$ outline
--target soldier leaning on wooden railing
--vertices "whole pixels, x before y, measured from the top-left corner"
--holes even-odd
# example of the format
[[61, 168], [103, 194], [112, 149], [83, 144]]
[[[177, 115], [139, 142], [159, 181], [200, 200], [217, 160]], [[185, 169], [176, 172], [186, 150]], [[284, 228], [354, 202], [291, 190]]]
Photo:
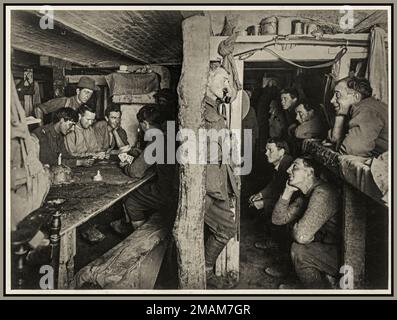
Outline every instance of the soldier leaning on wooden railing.
[[336, 114], [334, 127], [329, 132], [328, 138], [335, 144], [338, 151], [343, 154], [365, 157], [371, 157], [379, 155], [388, 150], [388, 108], [386, 104], [377, 100], [372, 96], [373, 90], [368, 80], [364, 78], [348, 77], [338, 81], [334, 90], [334, 95], [331, 101], [335, 108]]

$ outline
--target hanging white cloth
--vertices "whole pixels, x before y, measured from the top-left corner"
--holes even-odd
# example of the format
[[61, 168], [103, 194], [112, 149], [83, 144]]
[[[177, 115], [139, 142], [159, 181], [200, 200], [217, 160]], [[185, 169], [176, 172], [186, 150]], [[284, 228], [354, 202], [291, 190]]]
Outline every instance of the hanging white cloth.
[[373, 90], [373, 97], [387, 104], [388, 102], [388, 88], [387, 59], [387, 53], [385, 41], [386, 37], [386, 32], [382, 28], [378, 27], [373, 27], [371, 30], [369, 54], [366, 72], [366, 77], [370, 82], [371, 86]]

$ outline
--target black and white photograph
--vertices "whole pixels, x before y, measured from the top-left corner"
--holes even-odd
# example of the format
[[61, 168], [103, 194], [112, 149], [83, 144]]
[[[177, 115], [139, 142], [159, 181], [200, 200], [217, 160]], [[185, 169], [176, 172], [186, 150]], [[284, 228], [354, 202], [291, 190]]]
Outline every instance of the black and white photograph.
[[391, 295], [393, 282], [392, 165], [392, 5], [316, 4], [277, 5], [123, 4], [10, 4], [4, 5], [4, 159], [4, 232], [5, 294], [10, 295], [185, 295]]

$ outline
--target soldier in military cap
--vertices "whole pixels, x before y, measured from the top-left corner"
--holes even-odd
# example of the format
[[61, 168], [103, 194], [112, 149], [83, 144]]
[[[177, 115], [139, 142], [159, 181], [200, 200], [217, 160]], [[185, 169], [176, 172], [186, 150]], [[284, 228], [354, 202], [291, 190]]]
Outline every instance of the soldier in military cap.
[[76, 111], [82, 104], [86, 103], [92, 96], [95, 89], [95, 80], [86, 76], [82, 76], [79, 80], [75, 95], [71, 97], [61, 97], [50, 100], [40, 105], [35, 108], [35, 114], [37, 118], [44, 119], [44, 116], [62, 108], [71, 108]]

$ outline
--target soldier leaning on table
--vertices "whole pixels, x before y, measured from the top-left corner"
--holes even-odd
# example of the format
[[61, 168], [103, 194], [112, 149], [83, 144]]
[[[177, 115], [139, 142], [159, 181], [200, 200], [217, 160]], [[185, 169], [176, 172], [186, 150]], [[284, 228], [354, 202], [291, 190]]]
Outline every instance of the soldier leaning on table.
[[[131, 231], [131, 226], [136, 229], [143, 225], [154, 211], [161, 211], [165, 222], [170, 225], [175, 217], [177, 201], [178, 187], [179, 187], [177, 165], [165, 163], [162, 164], [156, 163], [154, 164], [157, 175], [156, 180], [147, 182], [127, 196], [124, 203], [129, 223], [124, 219], [116, 220], [111, 223], [111, 227], [118, 233], [125, 234]], [[151, 104], [141, 108], [137, 114], [137, 118], [139, 122], [140, 128], [143, 132], [153, 129], [161, 130], [164, 134], [164, 143], [167, 139], [165, 133], [162, 129], [164, 125], [164, 117], [157, 104]], [[140, 179], [144, 177], [147, 171], [152, 165], [147, 163], [145, 159], [145, 149], [140, 154], [131, 164], [125, 163], [120, 164], [127, 175], [133, 178]], [[167, 159], [167, 148], [165, 144], [164, 149], [164, 159]], [[153, 142], [148, 142], [147, 147]]]
[[74, 130], [75, 125], [78, 120], [78, 113], [74, 110], [70, 108], [60, 108], [53, 115], [52, 123], [37, 128], [32, 132], [32, 136], [38, 138], [40, 147], [39, 156], [40, 161], [44, 164], [47, 164], [51, 166], [58, 164], [58, 158], [61, 153], [62, 164], [73, 167], [74, 166], [90, 166], [94, 160], [85, 158], [77, 158], [71, 155], [67, 150], [65, 146], [64, 139], [65, 136]]

